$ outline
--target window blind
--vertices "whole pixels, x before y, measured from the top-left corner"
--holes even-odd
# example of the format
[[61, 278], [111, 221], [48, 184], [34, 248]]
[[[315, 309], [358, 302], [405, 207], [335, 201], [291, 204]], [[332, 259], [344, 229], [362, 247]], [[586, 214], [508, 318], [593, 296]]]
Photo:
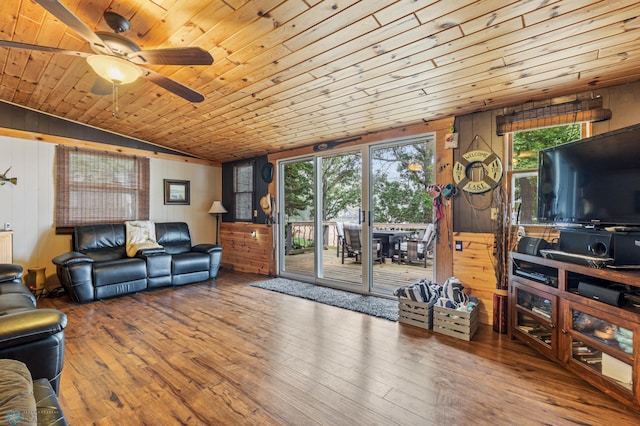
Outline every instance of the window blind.
[[149, 216], [149, 159], [105, 152], [59, 146], [56, 150], [56, 168], [57, 172], [56, 189], [56, 226], [59, 231], [83, 224], [98, 223], [117, 223], [129, 220], [147, 220]]
[[253, 205], [253, 183], [254, 179], [253, 172], [253, 163], [245, 163], [243, 164], [234, 166], [234, 220], [239, 221], [252, 221]]

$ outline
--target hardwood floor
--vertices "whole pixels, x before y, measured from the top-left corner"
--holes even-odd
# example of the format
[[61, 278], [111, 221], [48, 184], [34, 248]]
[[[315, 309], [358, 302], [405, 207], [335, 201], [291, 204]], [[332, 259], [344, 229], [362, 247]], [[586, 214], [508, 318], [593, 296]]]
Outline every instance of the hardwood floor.
[[222, 271], [217, 281], [164, 289], [83, 305], [73, 304], [66, 297], [40, 300], [39, 307], [55, 307], [67, 313], [66, 352], [60, 395], [64, 412], [72, 425], [391, 425], [455, 425], [488, 424], [497, 425], [640, 424], [640, 416], [557, 365], [524, 346], [483, 325], [470, 343], [417, 328], [249, 286], [268, 277]]

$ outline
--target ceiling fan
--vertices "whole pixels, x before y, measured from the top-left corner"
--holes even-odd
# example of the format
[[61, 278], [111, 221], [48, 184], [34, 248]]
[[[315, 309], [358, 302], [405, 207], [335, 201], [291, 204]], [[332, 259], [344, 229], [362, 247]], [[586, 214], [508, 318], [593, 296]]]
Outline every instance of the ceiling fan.
[[105, 11], [104, 19], [114, 32], [93, 31], [67, 8], [57, 0], [33, 0], [88, 42], [94, 53], [66, 50], [57, 48], [10, 41], [0, 40], [0, 46], [4, 47], [49, 52], [84, 57], [93, 70], [104, 80], [98, 79], [92, 90], [95, 94], [108, 94], [113, 90], [115, 100], [118, 85], [131, 83], [141, 77], [191, 102], [203, 102], [204, 95], [168, 77], [140, 65], [211, 65], [214, 59], [207, 51], [198, 47], [170, 48], [147, 50], [142, 50], [137, 44], [120, 34], [130, 28], [130, 21], [113, 11]]

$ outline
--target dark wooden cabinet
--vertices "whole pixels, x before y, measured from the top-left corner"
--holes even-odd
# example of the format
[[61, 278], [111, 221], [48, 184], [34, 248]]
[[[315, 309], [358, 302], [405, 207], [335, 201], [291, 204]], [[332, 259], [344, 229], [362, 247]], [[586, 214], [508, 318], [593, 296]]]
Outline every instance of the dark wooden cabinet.
[[518, 253], [511, 253], [511, 266], [509, 276], [509, 335], [529, 345], [550, 358], [563, 364], [570, 370], [601, 390], [618, 400], [640, 411], [640, 363], [637, 356], [640, 352], [640, 308], [630, 301], [620, 308], [578, 294], [578, 284], [586, 282], [599, 287], [629, 291], [640, 290], [640, 271], [622, 271], [605, 268], [599, 269]]

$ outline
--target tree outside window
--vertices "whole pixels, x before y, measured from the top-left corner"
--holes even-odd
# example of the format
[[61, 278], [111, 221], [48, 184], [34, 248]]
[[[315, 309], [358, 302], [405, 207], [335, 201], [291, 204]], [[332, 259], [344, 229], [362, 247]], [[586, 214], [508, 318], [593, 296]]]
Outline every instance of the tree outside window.
[[535, 129], [511, 133], [511, 164], [512, 172], [511, 187], [512, 191], [511, 202], [511, 224], [523, 224], [528, 225], [537, 223], [537, 209], [538, 151], [576, 140], [582, 139], [582, 123], [573, 123], [573, 124]]

